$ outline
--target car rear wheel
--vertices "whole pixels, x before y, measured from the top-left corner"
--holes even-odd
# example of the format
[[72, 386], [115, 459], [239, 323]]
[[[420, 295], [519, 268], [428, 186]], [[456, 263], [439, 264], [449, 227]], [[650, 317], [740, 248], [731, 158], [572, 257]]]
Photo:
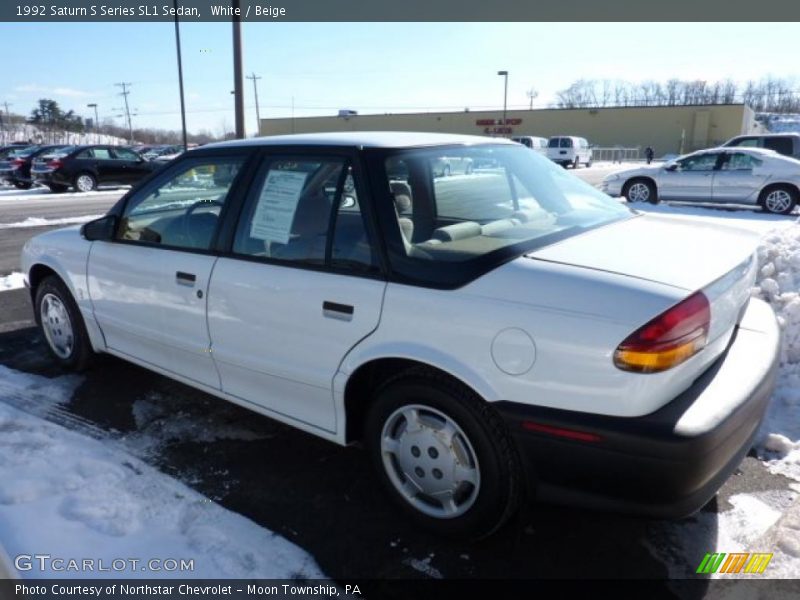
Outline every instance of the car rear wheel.
[[766, 189], [761, 193], [760, 203], [765, 211], [775, 214], [790, 214], [798, 202], [797, 191], [790, 187], [786, 186], [776, 186]]
[[654, 204], [658, 203], [657, 191], [654, 184], [650, 181], [642, 179], [635, 179], [626, 183], [621, 194], [630, 202], [648, 202]]
[[30, 189], [32, 187], [32, 183], [28, 182], [24, 182], [16, 181], [18, 182], [14, 182], [14, 185], [17, 189], [26, 190]]
[[75, 177], [75, 188], [80, 192], [88, 192], [94, 190], [96, 187], [96, 180], [92, 174], [88, 173], [82, 173]]
[[417, 523], [439, 534], [477, 539], [490, 535], [505, 523], [517, 510], [521, 496], [520, 462], [514, 444], [502, 420], [483, 400], [457, 382], [426, 368], [414, 368], [390, 380], [379, 389], [366, 421], [366, 444], [373, 466], [382, 485], [397, 505]]
[[74, 370], [83, 370], [89, 365], [94, 355], [85, 325], [79, 310], [70, 292], [61, 279], [56, 276], [49, 276], [40, 283], [36, 290], [35, 303], [36, 315], [41, 330], [50, 351], [57, 362], [64, 367]]
[[572, 163], [572, 168], [575, 169], [579, 168], [579, 163], [580, 165], [579, 159], [577, 156]]

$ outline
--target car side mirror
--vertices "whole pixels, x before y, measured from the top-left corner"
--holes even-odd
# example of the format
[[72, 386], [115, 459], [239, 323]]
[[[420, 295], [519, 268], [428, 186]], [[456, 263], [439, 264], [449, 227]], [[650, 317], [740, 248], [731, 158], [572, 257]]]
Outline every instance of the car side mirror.
[[671, 172], [677, 171], [678, 167], [678, 165], [677, 163], [673, 163], [666, 166], [665, 165], [665, 170]]
[[88, 241], [109, 241], [113, 239], [118, 221], [117, 215], [107, 215], [98, 219], [85, 223], [81, 228], [80, 232], [82, 237]]

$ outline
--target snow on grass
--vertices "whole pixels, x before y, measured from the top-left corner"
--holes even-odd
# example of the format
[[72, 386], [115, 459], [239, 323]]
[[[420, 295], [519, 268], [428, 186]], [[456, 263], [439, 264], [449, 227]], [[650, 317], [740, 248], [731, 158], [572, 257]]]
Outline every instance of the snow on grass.
[[6, 229], [25, 228], [60, 225], [69, 225], [80, 224], [103, 217], [102, 213], [97, 215], [92, 215], [58, 218], [50, 219], [38, 217], [28, 217], [23, 221], [11, 223], [0, 223], [0, 229]]
[[11, 274], [4, 276], [0, 276], [0, 291], [5, 291], [24, 287], [24, 277], [22, 273], [18, 272], [12, 272]]
[[[293, 544], [245, 518], [223, 508], [122, 450], [113, 440], [96, 440], [6, 404], [6, 395], [19, 396], [22, 391], [54, 403], [66, 403], [81, 378], [67, 377], [53, 380], [0, 367], [0, 539], [9, 555], [47, 554], [54, 558], [103, 561], [108, 568], [114, 559], [137, 559], [141, 561], [136, 567], [128, 560], [116, 564], [121, 570], [82, 572], [35, 569], [21, 573], [27, 578], [62, 576], [77, 577], [121, 577], [272, 578], [305, 579], [325, 577], [311, 556]], [[142, 571], [148, 560], [193, 560], [193, 571]]]
[[790, 216], [777, 215], [763, 212], [759, 209], [726, 205], [706, 206], [696, 204], [670, 203], [663, 202], [656, 205], [645, 203], [630, 203], [630, 207], [638, 211], [650, 214], [662, 214], [676, 218], [705, 223], [712, 226], [723, 225], [748, 230], [764, 235], [774, 230], [792, 227], [795, 223], [795, 219]]

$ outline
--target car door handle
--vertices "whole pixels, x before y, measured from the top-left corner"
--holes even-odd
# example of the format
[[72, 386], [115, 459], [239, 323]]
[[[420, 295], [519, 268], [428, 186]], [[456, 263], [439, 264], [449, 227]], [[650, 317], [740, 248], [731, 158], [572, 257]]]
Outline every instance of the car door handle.
[[192, 286], [196, 281], [196, 275], [194, 274], [178, 271], [176, 274], [176, 280], [178, 284], [184, 285], [188, 285]]
[[326, 318], [330, 318], [340, 320], [351, 321], [354, 313], [354, 307], [351, 305], [342, 304], [328, 301], [323, 301], [323, 314]]

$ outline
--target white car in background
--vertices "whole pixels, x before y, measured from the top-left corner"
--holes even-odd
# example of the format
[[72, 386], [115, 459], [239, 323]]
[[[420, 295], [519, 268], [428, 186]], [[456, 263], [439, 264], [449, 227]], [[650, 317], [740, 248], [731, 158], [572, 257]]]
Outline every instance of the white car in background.
[[650, 165], [611, 174], [603, 180], [601, 190], [613, 196], [623, 196], [630, 202], [647, 202], [656, 203], [662, 200], [673, 200], [726, 203], [761, 206], [765, 211], [778, 214], [790, 214], [800, 198], [800, 161], [766, 149], [738, 147], [721, 147], [698, 151], [660, 165]]
[[510, 138], [515, 142], [519, 143], [541, 154], [546, 155], [549, 141], [547, 138], [534, 136], [517, 136]]
[[592, 164], [593, 152], [588, 142], [585, 138], [573, 136], [555, 136], [548, 139], [547, 157], [554, 162], [565, 167], [578, 168], [580, 164], [584, 164], [588, 169]]
[[[441, 534], [479, 537], [491, 534], [533, 498], [663, 517], [686, 516], [702, 507], [736, 468], [756, 435], [770, 397], [779, 360], [779, 329], [769, 305], [749, 295], [756, 276], [755, 239], [737, 230], [636, 213], [533, 152], [508, 140], [420, 133], [355, 132], [271, 137], [208, 145], [181, 156], [125, 195], [107, 215], [86, 225], [39, 234], [26, 243], [21, 262], [41, 330], [56, 361], [66, 368], [86, 368], [95, 353], [106, 352], [341, 445], [362, 442], [387, 495], [415, 521]], [[432, 166], [457, 159], [462, 164], [491, 165], [456, 177], [437, 177]], [[188, 184], [189, 173], [213, 173]]]

